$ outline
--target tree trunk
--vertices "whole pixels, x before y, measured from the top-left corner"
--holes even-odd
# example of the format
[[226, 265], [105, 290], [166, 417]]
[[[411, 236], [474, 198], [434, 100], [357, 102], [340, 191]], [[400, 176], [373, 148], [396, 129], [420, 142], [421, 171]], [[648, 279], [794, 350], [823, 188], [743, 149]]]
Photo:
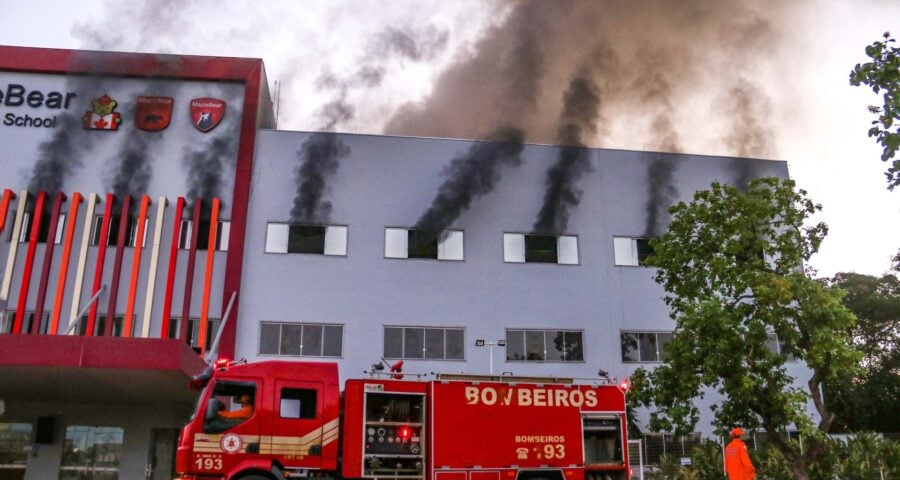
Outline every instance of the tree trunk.
[[805, 462], [800, 459], [788, 465], [791, 472], [796, 480], [809, 480], [810, 478], [809, 474], [807, 470]]

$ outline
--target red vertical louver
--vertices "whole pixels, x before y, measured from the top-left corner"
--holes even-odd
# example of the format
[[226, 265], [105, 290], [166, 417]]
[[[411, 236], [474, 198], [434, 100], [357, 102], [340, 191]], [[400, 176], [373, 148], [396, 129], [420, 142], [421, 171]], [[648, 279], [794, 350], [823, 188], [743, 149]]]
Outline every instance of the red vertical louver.
[[[94, 275], [94, 280], [91, 292], [92, 299], [97, 293], [101, 287], [110, 226], [113, 206], [116, 200], [114, 194], [107, 194], [105, 207], [100, 229], [97, 254], [97, 260]], [[93, 336], [95, 327], [99, 300], [95, 300], [90, 306], [86, 328], [86, 336]]]
[[30, 329], [32, 334], [36, 334], [40, 333], [40, 326], [44, 311], [44, 306], [47, 292], [55, 245], [56, 233], [62, 206], [67, 197], [61, 191], [54, 194], [51, 210], [50, 222], [46, 242], [42, 269], [34, 311], [34, 320]]
[[119, 229], [117, 235], [116, 249], [109, 295], [108, 307], [107, 312], [103, 335], [110, 337], [113, 333], [116, 313], [117, 299], [125, 246], [129, 224], [129, 214], [131, 197], [125, 194], [122, 201], [119, 225]]
[[128, 299], [123, 324], [122, 337], [128, 337], [132, 336], [134, 311], [142, 254], [144, 246], [143, 242], [147, 213], [150, 203], [150, 197], [144, 194], [141, 199], [134, 244], [134, 254], [132, 264], [132, 270], [130, 279]]
[[10, 205], [11, 200], [15, 199], [16, 197], [13, 191], [9, 189], [5, 189], [0, 200], [0, 233], [4, 230], [8, 213], [9, 203]]
[[186, 200], [182, 197], [178, 197], [176, 204], [176, 210], [174, 220], [173, 236], [170, 251], [170, 257], [168, 269], [163, 309], [161, 338], [167, 338], [170, 327], [172, 301], [173, 299], [175, 278], [183, 212]]
[[[46, 192], [40, 191], [37, 196], [34, 211], [29, 223], [30, 230], [28, 250], [27, 251], [22, 280], [18, 301], [18, 306], [12, 330], [12, 333], [21, 333], [27, 304], [27, 300], [30, 288], [30, 283], [38, 240], [40, 229], [40, 224], [43, 211], [43, 207], [46, 196]], [[35, 319], [36, 323], [40, 323], [40, 319]], [[13, 241], [18, 241], [18, 239], [13, 239]]]
[[58, 280], [56, 288], [56, 293], [50, 323], [48, 330], [48, 334], [56, 334], [58, 331], [63, 299], [65, 292], [65, 288], [67, 281], [68, 269], [78, 213], [79, 207], [83, 197], [79, 192], [74, 192], [72, 196], [68, 220], [65, 233]]
[[212, 205], [209, 234], [207, 248], [207, 257], [204, 281], [204, 286], [200, 316], [200, 322], [198, 332], [198, 340], [201, 351], [205, 351], [207, 347], [206, 343], [209, 312], [209, 301], [210, 297], [217, 238], [217, 227], [220, 205], [220, 201], [217, 197], [212, 200]]
[[195, 197], [193, 207], [193, 216], [191, 226], [190, 246], [187, 266], [185, 276], [185, 285], [182, 314], [181, 329], [180, 327], [181, 334], [180, 338], [185, 339], [189, 338], [188, 328], [190, 315], [190, 309], [192, 297], [192, 289], [199, 232], [202, 204], [202, 199]]

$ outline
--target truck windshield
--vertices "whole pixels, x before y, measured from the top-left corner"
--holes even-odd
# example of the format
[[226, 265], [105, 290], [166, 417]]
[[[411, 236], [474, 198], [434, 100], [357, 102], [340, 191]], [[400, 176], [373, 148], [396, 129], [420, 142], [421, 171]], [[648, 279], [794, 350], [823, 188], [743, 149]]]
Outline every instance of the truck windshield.
[[225, 431], [247, 421], [255, 414], [257, 386], [255, 382], [237, 381], [219, 381], [215, 382], [211, 396], [206, 404], [203, 429], [204, 433], [217, 433]]

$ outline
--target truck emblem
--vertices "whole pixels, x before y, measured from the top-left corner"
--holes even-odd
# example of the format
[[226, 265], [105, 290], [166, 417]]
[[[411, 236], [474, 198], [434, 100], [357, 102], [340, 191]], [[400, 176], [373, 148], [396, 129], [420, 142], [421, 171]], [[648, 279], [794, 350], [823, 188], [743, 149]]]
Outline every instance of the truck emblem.
[[228, 433], [221, 438], [220, 445], [221, 449], [230, 454], [236, 453], [240, 451], [242, 446], [242, 439], [239, 435], [232, 433]]
[[86, 111], [82, 118], [83, 122], [84, 129], [110, 130], [117, 130], [121, 120], [119, 113], [112, 111], [117, 107], [117, 102], [106, 94], [101, 97], [91, 100], [92, 111]]
[[193, 123], [196, 128], [205, 133], [211, 130], [218, 125], [224, 116], [226, 109], [226, 101], [210, 97], [193, 98], [190, 103], [190, 115]]
[[170, 123], [173, 104], [173, 97], [138, 96], [135, 117], [135, 123], [137, 128], [147, 131], [159, 131], [165, 129]]

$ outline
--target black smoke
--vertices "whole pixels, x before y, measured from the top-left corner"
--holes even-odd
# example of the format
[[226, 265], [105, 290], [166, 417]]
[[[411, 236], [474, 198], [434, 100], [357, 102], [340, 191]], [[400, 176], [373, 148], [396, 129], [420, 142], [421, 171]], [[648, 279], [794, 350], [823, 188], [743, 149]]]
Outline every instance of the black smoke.
[[447, 178], [440, 188], [430, 207], [416, 222], [415, 229], [431, 232], [439, 232], [451, 226], [458, 217], [469, 208], [473, 199], [491, 192], [500, 178], [499, 168], [505, 165], [516, 166], [521, 164], [521, 155], [524, 141], [524, 132], [515, 128], [502, 128], [489, 135], [486, 140], [473, 143], [467, 152], [453, 159], [441, 174]]
[[81, 131], [80, 119], [71, 113], [63, 113], [58, 116], [58, 124], [51, 138], [39, 145], [38, 158], [33, 167], [28, 189], [32, 192], [42, 191], [53, 192], [62, 191], [66, 177], [83, 165], [80, 153], [80, 145], [81, 139], [75, 140], [72, 136]]
[[329, 219], [332, 208], [330, 201], [323, 200], [327, 185], [327, 179], [337, 171], [339, 164], [339, 159], [350, 154], [350, 149], [336, 134], [323, 132], [313, 134], [304, 142], [297, 153], [300, 163], [296, 171], [297, 191], [290, 214], [292, 221], [308, 223], [326, 223]]
[[546, 188], [542, 207], [533, 226], [534, 231], [541, 233], [562, 233], [566, 229], [570, 213], [570, 209], [578, 205], [583, 192], [574, 186], [576, 181], [591, 170], [590, 160], [591, 152], [584, 145], [584, 138], [596, 135], [600, 100], [598, 87], [594, 82], [589, 71], [583, 69], [570, 83], [563, 99], [564, 106], [557, 140], [562, 146], [556, 163], [548, 169], [545, 181]]
[[190, 212], [192, 203], [191, 199], [202, 198], [203, 211], [201, 215], [205, 218], [208, 217], [212, 199], [219, 197], [223, 184], [223, 174], [226, 164], [235, 156], [236, 142], [231, 135], [221, 135], [204, 143], [200, 149], [185, 148], [182, 159], [183, 163], [187, 170], [187, 197], [190, 202], [187, 207]]

